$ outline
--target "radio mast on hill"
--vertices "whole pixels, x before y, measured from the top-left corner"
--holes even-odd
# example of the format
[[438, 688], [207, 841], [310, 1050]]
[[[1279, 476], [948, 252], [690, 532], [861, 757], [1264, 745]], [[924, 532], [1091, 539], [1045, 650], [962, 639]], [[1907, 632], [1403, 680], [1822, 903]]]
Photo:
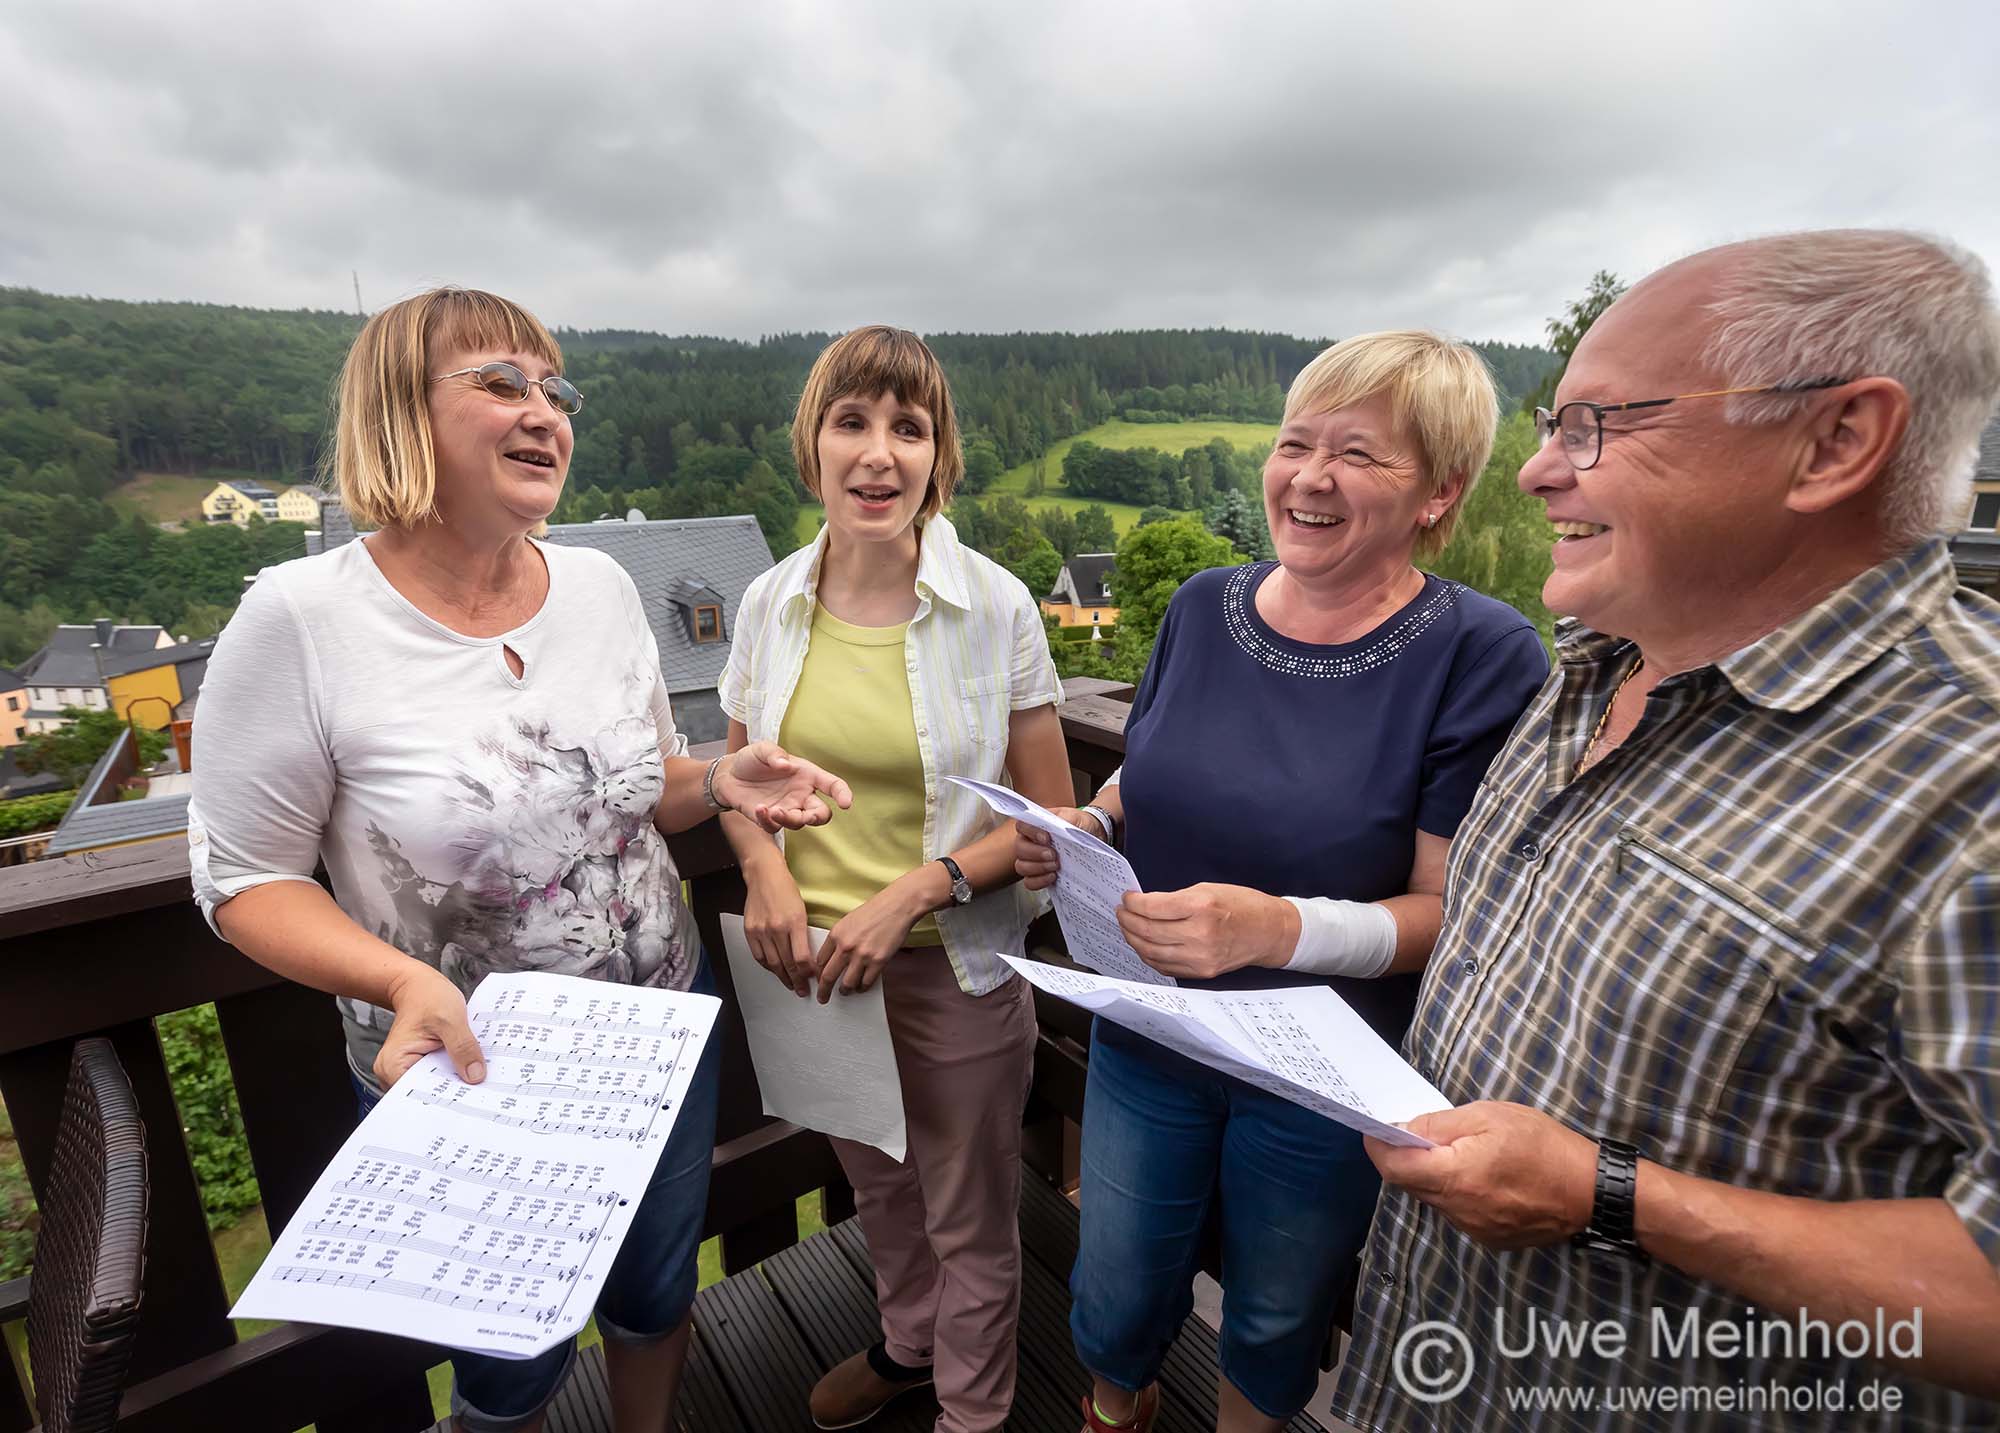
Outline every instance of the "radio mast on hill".
[[351, 270], [354, 290], [357, 316], [365, 321], [366, 315], [362, 301], [358, 278], [358, 271]]

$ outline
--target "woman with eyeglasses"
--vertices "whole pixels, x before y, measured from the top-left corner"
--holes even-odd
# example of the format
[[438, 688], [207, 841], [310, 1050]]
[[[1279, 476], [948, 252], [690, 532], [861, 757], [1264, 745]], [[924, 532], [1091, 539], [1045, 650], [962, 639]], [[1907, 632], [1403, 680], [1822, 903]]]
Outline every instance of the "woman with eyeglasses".
[[[1118, 923], [1138, 956], [1183, 983], [1241, 989], [1322, 983], [1336, 990], [1392, 1045], [1400, 1042], [1441, 923], [1447, 850], [1492, 757], [1545, 676], [1548, 661], [1532, 624], [1508, 606], [1419, 569], [1417, 560], [1443, 549], [1493, 444], [1498, 404], [1483, 358], [1469, 347], [1429, 333], [1403, 331], [1355, 336], [1319, 354], [1294, 380], [1262, 484], [1277, 560], [1196, 574], [1173, 595], [1125, 727], [1125, 762], [1086, 812], [1059, 812], [1091, 834], [1122, 841], [1143, 890], [1124, 897]], [[1080, 1248], [1072, 1279], [1072, 1339], [1095, 1384], [1083, 1407], [1085, 1433], [1151, 1429], [1159, 1415], [1158, 1370], [1189, 1312], [1205, 1223], [1219, 1231], [1223, 1286], [1217, 1430], [1246, 1433], [1281, 1429], [1311, 1397], [1337, 1300], [1366, 1236], [1381, 1183], [1357, 1133], [1100, 1018], [1093, 1027], [1081, 1144]], [[1053, 880], [1058, 858], [1041, 834], [1022, 826], [1017, 868], [1033, 887]]]
[[[732, 808], [768, 831], [816, 826], [851, 799], [843, 782], [763, 741], [708, 764], [688, 757], [670, 708], [654, 639], [629, 576], [604, 554], [534, 540], [563, 490], [582, 396], [564, 376], [553, 336], [526, 310], [491, 294], [445, 287], [391, 306], [366, 323], [341, 372], [332, 476], [366, 539], [263, 571], [215, 647], [202, 694], [188, 832], [195, 894], [216, 931], [261, 965], [338, 996], [352, 1077], [364, 1112], [425, 1053], [442, 1048], [468, 1083], [485, 1077], [464, 999], [486, 972], [538, 970], [675, 990], [712, 991], [703, 951], [663, 837]], [[714, 1131], [719, 1043], [711, 1041], [597, 1304], [617, 1428], [667, 1428], [686, 1347]], [[525, 1361], [455, 1353], [454, 1416], [465, 1433], [538, 1428], [575, 1355], [570, 1344]], [[313, 882], [323, 860], [333, 894]]]

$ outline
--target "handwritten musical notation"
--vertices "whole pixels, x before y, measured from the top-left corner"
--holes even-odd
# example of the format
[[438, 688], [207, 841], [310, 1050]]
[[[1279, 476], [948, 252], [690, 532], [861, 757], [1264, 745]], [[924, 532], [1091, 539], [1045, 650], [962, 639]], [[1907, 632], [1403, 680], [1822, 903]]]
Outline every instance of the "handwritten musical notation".
[[1404, 1146], [1429, 1147], [1432, 1142], [1399, 1126], [1418, 1115], [1448, 1108], [1450, 1102], [1406, 1062], [1331, 989], [1323, 985], [1250, 992], [1142, 985], [1039, 962], [1002, 957], [1035, 986], [1129, 1028], [1188, 1057], [1376, 1138]]
[[529, 1358], [573, 1335], [585, 1322], [663, 1149], [720, 1007], [714, 997], [623, 987], [542, 972], [487, 976], [467, 1005], [489, 1072], [479, 1086], [461, 1082], [442, 1051], [425, 1057], [375, 1107], [320, 1176], [233, 1311], [234, 1315], [361, 1327], [511, 1358]]

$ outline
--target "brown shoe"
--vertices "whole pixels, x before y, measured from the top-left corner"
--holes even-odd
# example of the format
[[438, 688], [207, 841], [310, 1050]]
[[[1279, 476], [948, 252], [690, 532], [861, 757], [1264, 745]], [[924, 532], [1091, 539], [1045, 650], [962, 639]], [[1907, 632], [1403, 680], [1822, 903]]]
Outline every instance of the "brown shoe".
[[1081, 1401], [1085, 1420], [1081, 1433], [1150, 1433], [1158, 1413], [1160, 1394], [1158, 1385], [1154, 1382], [1138, 1392], [1134, 1411], [1127, 1419], [1116, 1422], [1105, 1421], [1098, 1414], [1092, 1396], [1086, 1392]]
[[905, 1366], [887, 1357], [885, 1343], [879, 1343], [846, 1359], [822, 1376], [811, 1392], [809, 1406], [815, 1427], [825, 1430], [853, 1428], [872, 1420], [897, 1396], [932, 1384], [932, 1370], [927, 1366]]

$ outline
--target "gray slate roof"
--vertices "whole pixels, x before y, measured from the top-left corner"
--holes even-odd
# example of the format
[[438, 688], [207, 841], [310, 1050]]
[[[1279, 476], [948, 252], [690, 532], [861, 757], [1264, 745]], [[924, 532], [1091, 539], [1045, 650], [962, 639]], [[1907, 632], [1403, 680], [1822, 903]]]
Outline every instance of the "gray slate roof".
[[[663, 674], [670, 694], [716, 688], [723, 669], [743, 593], [754, 579], [774, 564], [768, 545], [753, 516], [739, 516], [631, 522], [618, 520], [551, 525], [547, 540], [562, 545], [591, 548], [611, 555], [631, 575], [658, 643]], [[697, 645], [691, 639], [687, 616], [675, 597], [703, 587], [713, 592], [723, 608], [723, 640]]]
[[182, 702], [173, 710], [176, 720], [191, 718], [194, 713], [199, 693], [204, 681], [208, 662], [206, 657], [180, 665], [178, 675], [182, 692]]
[[[39, 686], [102, 686], [96, 658], [90, 648], [99, 638], [96, 625], [64, 624], [57, 628], [46, 645], [18, 669], [24, 684]], [[115, 660], [153, 650], [164, 630], [156, 625], [110, 627], [103, 656], [108, 670]]]
[[1982, 431], [1974, 477], [1977, 481], [2000, 481], [2000, 412], [1996, 412]]
[[[1085, 605], [1108, 602], [1111, 598], [1101, 595], [1105, 584], [1115, 577], [1116, 553], [1076, 554], [1064, 566], [1064, 570], [1069, 576], [1073, 585], [1077, 601]], [[1057, 591], [1050, 594], [1050, 600], [1069, 600], [1059, 580]]]
[[27, 683], [14, 669], [6, 667], [0, 667], [0, 692], [11, 691], [25, 687]]
[[107, 677], [145, 670], [169, 664], [179, 666], [185, 663], [200, 662], [205, 666], [206, 660], [212, 653], [216, 639], [212, 637], [201, 640], [129, 655], [105, 656], [104, 672]]
[[266, 499], [275, 499], [277, 495], [273, 490], [262, 484], [253, 480], [233, 479], [235, 480], [224, 480], [225, 485], [246, 497], [259, 500]]
[[52, 856], [127, 841], [170, 835], [186, 830], [189, 795], [184, 793], [130, 800], [112, 800], [93, 805], [131, 739], [122, 731], [112, 745], [102, 754], [78, 789], [76, 800], [52, 834], [45, 855]]
[[187, 829], [189, 796], [182, 794], [113, 802], [89, 807], [73, 807], [52, 836], [45, 854], [53, 857], [84, 849], [133, 840], [171, 835]]

